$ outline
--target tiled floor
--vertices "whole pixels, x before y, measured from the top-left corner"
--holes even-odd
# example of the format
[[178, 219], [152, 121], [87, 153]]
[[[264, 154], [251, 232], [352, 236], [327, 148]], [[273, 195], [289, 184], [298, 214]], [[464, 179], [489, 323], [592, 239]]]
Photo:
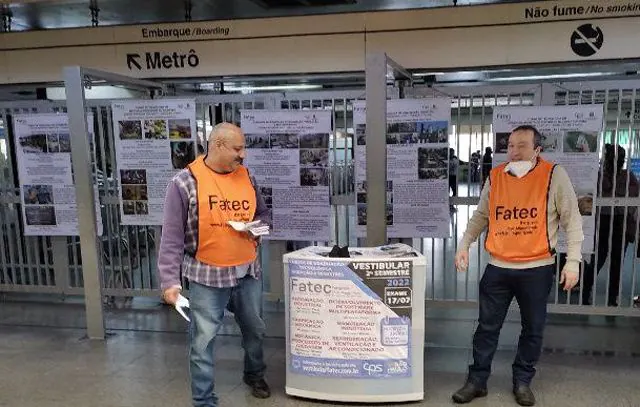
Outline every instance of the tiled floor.
[[[106, 320], [110, 335], [105, 342], [94, 342], [83, 339], [83, 306], [68, 304], [0, 303], [0, 407], [139, 406], [162, 406], [173, 407], [190, 405], [187, 373], [185, 324], [169, 309], [149, 300], [140, 304], [133, 310], [110, 310]], [[640, 320], [618, 318], [552, 316], [545, 337], [545, 352], [539, 366], [539, 375], [534, 384], [539, 406], [640, 407]], [[450, 396], [464, 381], [466, 367], [471, 360], [470, 343], [475, 324], [475, 312], [471, 310], [430, 310], [427, 322], [425, 369], [425, 400], [415, 406], [451, 406]], [[330, 405], [291, 398], [284, 394], [284, 349], [282, 312], [272, 311], [266, 315], [270, 335], [265, 345], [269, 368], [267, 377], [275, 392], [270, 400], [254, 400], [241, 382], [242, 353], [235, 327], [231, 322], [218, 343], [217, 355], [218, 365], [216, 387], [221, 397], [220, 407], [262, 406], [325, 406]], [[506, 323], [496, 358], [488, 398], [475, 401], [474, 406], [496, 407], [516, 405], [510, 392], [510, 367], [519, 330], [517, 315], [512, 315]]]

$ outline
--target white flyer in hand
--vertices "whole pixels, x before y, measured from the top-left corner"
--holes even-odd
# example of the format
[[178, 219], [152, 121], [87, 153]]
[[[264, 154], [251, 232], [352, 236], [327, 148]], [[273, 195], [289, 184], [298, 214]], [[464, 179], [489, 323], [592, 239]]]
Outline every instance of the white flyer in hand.
[[269, 228], [270, 228], [268, 224], [263, 224], [261, 220], [250, 222], [247, 223], [234, 221], [228, 221], [228, 224], [235, 230], [241, 232], [247, 231], [251, 233], [255, 236], [263, 236], [269, 234]]
[[189, 307], [189, 300], [180, 294], [179, 294], [176, 302], [174, 306], [177, 311], [186, 321], [190, 322], [190, 320], [186, 313], [184, 309]]

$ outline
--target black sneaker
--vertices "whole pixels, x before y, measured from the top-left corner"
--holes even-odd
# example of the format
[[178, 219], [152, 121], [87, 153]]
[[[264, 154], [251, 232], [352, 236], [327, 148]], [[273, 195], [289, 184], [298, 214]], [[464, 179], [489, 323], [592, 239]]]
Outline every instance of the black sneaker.
[[485, 397], [488, 393], [486, 388], [481, 388], [471, 382], [467, 382], [463, 387], [453, 394], [452, 399], [455, 403], [460, 404], [464, 404], [469, 403], [476, 398], [481, 397]]
[[513, 389], [514, 395], [517, 403], [521, 406], [534, 406], [536, 401], [534, 395], [529, 386], [524, 385], [520, 385]]
[[253, 380], [251, 381], [244, 377], [244, 383], [248, 385], [252, 390], [252, 394], [255, 398], [264, 399], [269, 398], [271, 394], [270, 388], [264, 379]]

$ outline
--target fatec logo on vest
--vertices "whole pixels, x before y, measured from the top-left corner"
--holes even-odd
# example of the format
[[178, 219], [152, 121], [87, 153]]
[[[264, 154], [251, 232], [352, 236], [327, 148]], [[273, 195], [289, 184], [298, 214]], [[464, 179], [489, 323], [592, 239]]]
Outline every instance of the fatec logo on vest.
[[217, 205], [221, 211], [250, 211], [250, 202], [247, 200], [238, 201], [240, 200], [224, 200], [226, 199], [219, 200], [218, 195], [209, 195], [209, 204], [210, 210], [213, 210]]
[[512, 209], [508, 209], [504, 206], [497, 206], [495, 212], [495, 220], [520, 220], [533, 219], [537, 218], [538, 212], [538, 208], [523, 208], [513, 207]]

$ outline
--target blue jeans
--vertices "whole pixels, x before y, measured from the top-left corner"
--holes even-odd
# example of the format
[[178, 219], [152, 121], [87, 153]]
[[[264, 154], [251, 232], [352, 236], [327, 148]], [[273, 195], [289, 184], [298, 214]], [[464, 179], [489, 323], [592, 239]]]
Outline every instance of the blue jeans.
[[191, 282], [189, 287], [190, 315], [191, 322], [189, 329], [190, 349], [189, 354], [192, 397], [194, 407], [215, 407], [218, 403], [218, 399], [214, 391], [214, 349], [215, 339], [223, 323], [224, 310], [230, 300], [233, 308], [236, 320], [242, 332], [242, 345], [245, 351], [244, 376], [246, 380], [251, 381], [262, 379], [266, 368], [263, 355], [263, 339], [265, 335], [265, 324], [261, 317], [262, 301], [262, 285], [260, 281], [248, 276], [239, 280], [237, 286], [232, 288], [218, 288], [210, 287]]
[[473, 339], [473, 352], [474, 362], [469, 368], [469, 381], [485, 389], [491, 372], [491, 365], [498, 343], [500, 331], [513, 298], [517, 300], [520, 309], [522, 330], [520, 335], [516, 357], [512, 366], [514, 386], [529, 385], [535, 374], [535, 366], [541, 354], [547, 311], [547, 302], [554, 278], [554, 265], [525, 269], [505, 269], [488, 264], [481, 280], [479, 290], [479, 323]]

